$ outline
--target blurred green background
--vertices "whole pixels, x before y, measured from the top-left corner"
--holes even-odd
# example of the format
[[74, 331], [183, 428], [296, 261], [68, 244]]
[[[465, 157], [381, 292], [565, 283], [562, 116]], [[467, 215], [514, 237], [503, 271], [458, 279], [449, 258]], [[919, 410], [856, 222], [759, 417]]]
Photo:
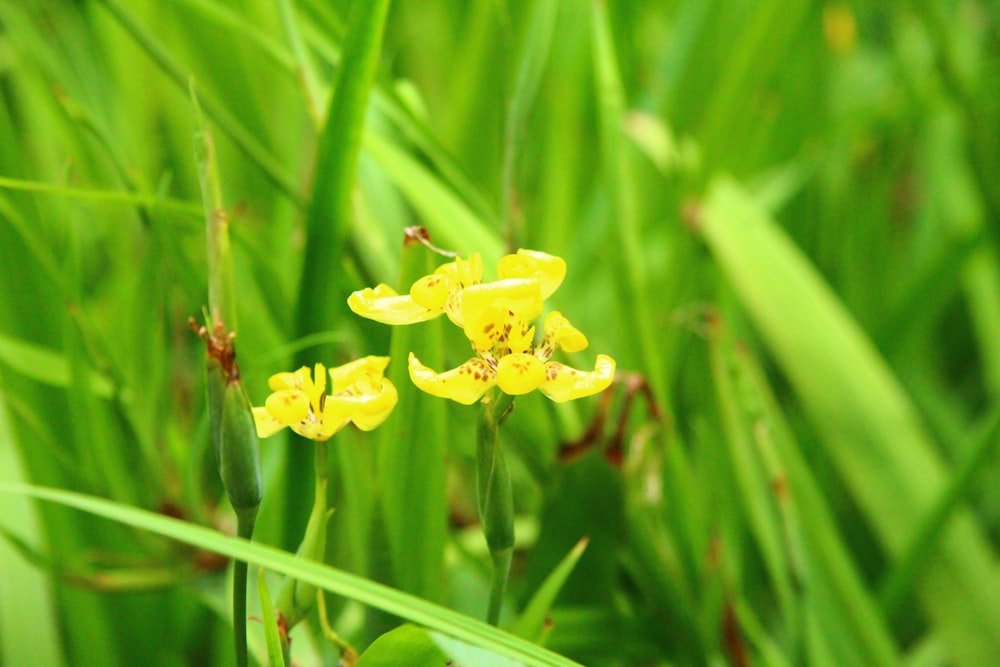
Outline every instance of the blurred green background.
[[[588, 369], [599, 352], [618, 360], [618, 381], [607, 395], [556, 406], [539, 395], [524, 396], [502, 431], [514, 475], [518, 546], [505, 616], [509, 628], [548, 574], [584, 535], [590, 544], [550, 613], [545, 646], [586, 665], [990, 665], [1000, 656], [1000, 464], [996, 453], [1000, 416], [1000, 4], [991, 0], [646, 2], [397, 0], [389, 5], [371, 89], [349, 72], [367, 2], [308, 0], [4, 0], [0, 13], [0, 481], [58, 486], [233, 532], [208, 440], [201, 344], [186, 325], [207, 301], [204, 223], [193, 138], [198, 128], [188, 89], [192, 79], [218, 148], [222, 190], [233, 237], [240, 364], [253, 403], [266, 399], [268, 375], [311, 359], [329, 365], [389, 350], [394, 335], [452, 368], [469, 356], [455, 330], [386, 328], [352, 316], [345, 306], [350, 291], [383, 282], [399, 287], [404, 228], [422, 224], [440, 248], [483, 255], [488, 277], [500, 255], [524, 246], [564, 257], [569, 275], [550, 303], [589, 336], [591, 346], [567, 362]], [[10, 492], [0, 496], [0, 665], [224, 665], [232, 662], [225, 559], [143, 531]], [[489, 564], [474, 511], [474, 409], [422, 397], [375, 433], [342, 432], [333, 441], [329, 563], [482, 618]], [[291, 436], [261, 442], [266, 487], [256, 540], [294, 551], [311, 503], [310, 445]], [[336, 630], [361, 649], [399, 621], [353, 601], [328, 596]], [[314, 617], [292, 645], [299, 665], [336, 663]], [[363, 104], [364, 117], [326, 123], [336, 82]], [[415, 393], [399, 357], [392, 362], [401, 395]], [[359, 140], [357, 171], [337, 159]], [[251, 621], [251, 644], [260, 651], [263, 632]], [[445, 260], [423, 253], [416, 262], [430, 268]]]

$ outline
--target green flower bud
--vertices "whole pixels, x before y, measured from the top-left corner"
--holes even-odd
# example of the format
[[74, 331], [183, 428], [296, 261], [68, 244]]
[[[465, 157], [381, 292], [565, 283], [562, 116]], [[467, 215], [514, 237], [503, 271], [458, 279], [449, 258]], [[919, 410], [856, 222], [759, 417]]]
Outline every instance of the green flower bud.
[[226, 383], [222, 408], [222, 417], [216, 445], [220, 474], [232, 505], [238, 513], [256, 511], [262, 499], [263, 482], [259, 459], [258, 438], [249, 400], [239, 377]]
[[205, 327], [197, 327], [192, 319], [191, 326], [206, 343], [207, 387], [211, 434], [219, 472], [231, 504], [241, 520], [248, 519], [247, 529], [251, 530], [263, 493], [263, 483], [260, 465], [257, 430], [251, 406], [240, 377], [232, 337], [219, 326], [210, 335]]

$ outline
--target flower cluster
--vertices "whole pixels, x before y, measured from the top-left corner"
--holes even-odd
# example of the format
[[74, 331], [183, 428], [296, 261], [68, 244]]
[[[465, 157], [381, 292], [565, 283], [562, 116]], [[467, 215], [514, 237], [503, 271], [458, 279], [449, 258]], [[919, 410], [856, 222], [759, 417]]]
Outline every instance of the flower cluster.
[[273, 375], [268, 382], [273, 392], [267, 399], [264, 407], [252, 408], [259, 437], [267, 437], [287, 426], [303, 437], [318, 441], [325, 441], [350, 422], [363, 430], [372, 430], [386, 419], [397, 402], [397, 391], [391, 382], [383, 377], [384, 370], [389, 361], [388, 357], [369, 356], [329, 370], [332, 392], [327, 395], [326, 368], [318, 362], [315, 366], [315, 373], [305, 366], [294, 372], [284, 372]]
[[495, 385], [510, 395], [521, 395], [537, 389], [554, 401], [562, 402], [601, 392], [612, 382], [616, 362], [608, 355], [597, 355], [594, 371], [582, 371], [549, 360], [557, 347], [571, 353], [582, 350], [588, 346], [587, 338], [558, 312], [552, 312], [545, 318], [541, 340], [536, 343], [533, 321], [543, 313], [543, 301], [554, 293], [564, 279], [566, 267], [562, 259], [545, 253], [523, 249], [501, 259], [498, 265], [499, 280], [484, 283], [481, 257], [474, 253], [467, 261], [459, 258], [415, 282], [407, 295], [400, 295], [385, 284], [354, 292], [347, 302], [356, 314], [388, 324], [409, 324], [428, 320], [443, 314], [464, 331], [476, 355], [455, 369], [438, 374], [425, 366], [411, 353], [409, 359], [409, 372], [414, 383], [425, 392], [466, 404], [473, 404]]

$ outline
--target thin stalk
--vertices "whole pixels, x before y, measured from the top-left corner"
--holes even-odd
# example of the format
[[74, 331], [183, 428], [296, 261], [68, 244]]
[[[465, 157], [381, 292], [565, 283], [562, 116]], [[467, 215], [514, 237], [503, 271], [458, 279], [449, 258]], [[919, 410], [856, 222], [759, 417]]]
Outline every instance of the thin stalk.
[[502, 608], [503, 599], [507, 586], [514, 548], [510, 547], [491, 551], [492, 570], [491, 579], [489, 604], [487, 616], [487, 623], [498, 627]]
[[228, 220], [223, 201], [220, 176], [213, 137], [203, 118], [200, 102], [193, 77], [188, 84], [199, 130], [195, 137], [195, 148], [206, 222], [206, 228], [209, 288], [209, 312], [214, 326], [223, 325], [234, 332], [237, 328], [233, 292], [233, 274], [228, 227]]
[[[313, 505], [305, 532], [297, 553], [298, 557], [323, 563], [326, 549], [326, 526], [329, 512], [327, 504], [328, 474], [328, 442], [317, 440], [314, 444], [314, 456], [315, 492]], [[293, 579], [287, 579], [280, 592], [277, 607], [285, 619], [286, 625], [289, 630], [306, 618], [316, 600], [317, 591], [315, 586]]]
[[[248, 663], [247, 634], [247, 596], [248, 562], [236, 559], [234, 563], [233, 578], [233, 597], [232, 604], [233, 610], [234, 642], [236, 657], [236, 663], [238, 667], [247, 667]], [[237, 536], [251, 541], [253, 535], [257, 512], [257, 507], [237, 513]]]
[[[178, 223], [192, 223], [203, 214], [203, 209], [195, 203], [177, 199], [139, 193], [97, 189], [67, 187], [60, 184], [10, 178], [0, 176], [0, 189], [4, 189], [49, 194], [70, 199], [79, 199], [91, 201], [118, 203], [139, 206], [154, 210], [160, 210], [178, 215]], [[45, 262], [44, 257], [39, 260]]]
[[[209, 294], [209, 328], [195, 328], [206, 344], [208, 379], [208, 405], [219, 472], [237, 519], [237, 532], [240, 537], [251, 541], [263, 490], [256, 429], [248, 397], [241, 381], [232, 339], [236, 329], [236, 315], [228, 220], [224, 208], [220, 174], [212, 135], [204, 119], [192, 78], [190, 89], [198, 130], [195, 136], [195, 150], [205, 213]], [[236, 559], [233, 570], [233, 628], [237, 667], [248, 665], [246, 618], [248, 563]]]
[[482, 527], [493, 566], [492, 571], [487, 622], [494, 626], [498, 625], [508, 578], [515, 540], [513, 499], [510, 475], [504, 456], [499, 436], [499, 426], [513, 408], [513, 397], [501, 392], [499, 398], [494, 400], [483, 399], [477, 431], [477, 501]]

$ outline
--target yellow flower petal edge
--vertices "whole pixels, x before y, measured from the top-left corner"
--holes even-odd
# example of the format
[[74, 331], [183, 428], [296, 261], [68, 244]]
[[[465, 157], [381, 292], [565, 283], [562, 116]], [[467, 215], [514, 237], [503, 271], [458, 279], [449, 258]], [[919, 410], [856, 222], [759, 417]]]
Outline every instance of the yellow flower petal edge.
[[562, 258], [542, 252], [524, 249], [519, 249], [516, 254], [507, 255], [498, 262], [498, 275], [501, 280], [512, 278], [525, 278], [538, 280], [541, 290], [541, 299], [546, 299], [554, 293], [564, 280], [566, 273], [566, 263]]
[[332, 393], [337, 394], [346, 390], [361, 377], [368, 376], [381, 378], [390, 360], [390, 357], [372, 356], [367, 356], [329, 370], [332, 383]]
[[253, 407], [252, 411], [257, 431], [258, 437], [267, 437], [286, 427], [286, 425], [270, 414], [270, 413], [265, 407]]
[[348, 304], [352, 311], [360, 316], [390, 325], [409, 324], [425, 321], [434, 318], [443, 311], [429, 309], [415, 302], [410, 295], [403, 296], [399, 295], [388, 285], [381, 284], [374, 288], [366, 288], [352, 293], [348, 299]]
[[391, 413], [398, 400], [398, 394], [394, 385], [384, 380], [376, 392], [357, 395], [351, 395], [347, 394], [332, 396], [327, 399], [325, 411], [334, 419], [343, 417], [348, 418], [361, 430], [369, 431], [375, 428], [385, 421]]
[[570, 323], [559, 311], [553, 311], [547, 317], [544, 324], [544, 340], [540, 347], [546, 349], [550, 355], [557, 345], [567, 352], [576, 352], [588, 348], [588, 341], [585, 335], [574, 327]]
[[613, 380], [616, 367], [615, 359], [603, 354], [597, 356], [594, 371], [583, 371], [571, 368], [557, 362], [549, 362], [545, 364], [546, 370], [546, 381], [539, 389], [544, 395], [557, 402], [563, 402], [599, 393], [608, 387]]
[[418, 388], [432, 395], [453, 400], [462, 404], [471, 405], [480, 399], [486, 391], [496, 384], [496, 372], [484, 361], [478, 358], [473, 358], [456, 368], [439, 374], [422, 364], [413, 353], [409, 354], [409, 371], [411, 379]]

